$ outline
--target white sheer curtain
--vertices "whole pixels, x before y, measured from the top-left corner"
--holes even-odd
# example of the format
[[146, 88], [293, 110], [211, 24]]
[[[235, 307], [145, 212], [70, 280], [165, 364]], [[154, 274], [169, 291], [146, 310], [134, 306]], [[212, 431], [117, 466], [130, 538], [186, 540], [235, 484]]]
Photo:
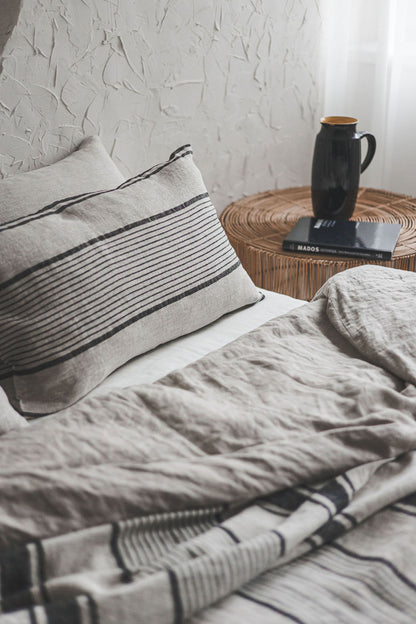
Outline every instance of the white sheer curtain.
[[323, 115], [347, 115], [359, 118], [358, 129], [373, 132], [378, 142], [375, 158], [361, 178], [361, 184], [416, 196], [416, 0], [321, 0], [324, 31]]

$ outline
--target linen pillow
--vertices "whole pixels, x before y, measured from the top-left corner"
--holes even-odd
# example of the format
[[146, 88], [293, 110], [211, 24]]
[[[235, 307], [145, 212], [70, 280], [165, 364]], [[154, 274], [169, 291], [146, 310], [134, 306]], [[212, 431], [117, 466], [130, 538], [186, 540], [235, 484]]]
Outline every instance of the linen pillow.
[[84, 140], [76, 151], [56, 163], [29, 172], [13, 175], [0, 181], [0, 224], [19, 217], [29, 214], [58, 199], [88, 192], [113, 188], [125, 180], [120, 172], [107, 153], [98, 136], [94, 136]]
[[13, 409], [9, 402], [5, 393], [1, 387], [0, 390], [0, 435], [4, 434], [11, 430], [24, 427], [28, 424], [24, 418]]
[[261, 296], [242, 267], [219, 222], [199, 171], [194, 164], [191, 147], [187, 145], [173, 152], [168, 161], [128, 180], [115, 189], [58, 201], [29, 215], [0, 226], [0, 246], [2, 250], [0, 269], [0, 381], [16, 409], [27, 414], [49, 413], [64, 408], [85, 394], [126, 361], [165, 342], [198, 329], [231, 311], [259, 300]]

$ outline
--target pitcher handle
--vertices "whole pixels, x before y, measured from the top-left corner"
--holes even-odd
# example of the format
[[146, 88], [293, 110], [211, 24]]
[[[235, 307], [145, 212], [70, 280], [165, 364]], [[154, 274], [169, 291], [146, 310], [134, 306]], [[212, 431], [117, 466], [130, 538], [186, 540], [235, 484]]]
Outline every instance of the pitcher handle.
[[361, 174], [366, 169], [372, 160], [374, 156], [376, 148], [376, 141], [375, 136], [368, 132], [358, 132], [360, 140], [366, 136], [368, 142], [368, 146], [367, 153], [364, 160], [361, 165]]

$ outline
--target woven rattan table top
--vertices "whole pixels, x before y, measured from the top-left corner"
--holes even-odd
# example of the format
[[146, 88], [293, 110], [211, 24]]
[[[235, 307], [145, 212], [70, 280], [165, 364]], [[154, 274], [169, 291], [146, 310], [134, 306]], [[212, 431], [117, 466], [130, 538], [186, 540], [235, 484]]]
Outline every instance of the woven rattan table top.
[[365, 221], [398, 222], [402, 225], [401, 233], [391, 261], [369, 260], [365, 259], [311, 254], [302, 254], [282, 250], [282, 242], [299, 218], [303, 216], [313, 216], [310, 187], [300, 187], [280, 190], [273, 190], [243, 198], [230, 204], [221, 215], [221, 222], [244, 267], [252, 278], [256, 285], [304, 299], [310, 299], [319, 287], [332, 275], [342, 270], [365, 263], [374, 263], [409, 270], [416, 271], [416, 198], [374, 189], [363, 188], [359, 190], [356, 206], [352, 219]]

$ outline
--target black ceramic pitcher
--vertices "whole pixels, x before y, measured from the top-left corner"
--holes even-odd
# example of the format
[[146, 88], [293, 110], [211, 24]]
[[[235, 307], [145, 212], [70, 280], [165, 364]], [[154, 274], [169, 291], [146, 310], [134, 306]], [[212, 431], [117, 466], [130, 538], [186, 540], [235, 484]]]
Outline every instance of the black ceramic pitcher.
[[[374, 156], [376, 147], [376, 141], [374, 136], [367, 132], [358, 132], [356, 128], [357, 119], [350, 117], [323, 117], [321, 121], [321, 129], [316, 138], [312, 168], [312, 200], [314, 216], [321, 218], [349, 219], [353, 213], [355, 205], [359, 184], [360, 173], [367, 168]], [[364, 161], [361, 163], [361, 140], [365, 136], [368, 141], [368, 149]]]

